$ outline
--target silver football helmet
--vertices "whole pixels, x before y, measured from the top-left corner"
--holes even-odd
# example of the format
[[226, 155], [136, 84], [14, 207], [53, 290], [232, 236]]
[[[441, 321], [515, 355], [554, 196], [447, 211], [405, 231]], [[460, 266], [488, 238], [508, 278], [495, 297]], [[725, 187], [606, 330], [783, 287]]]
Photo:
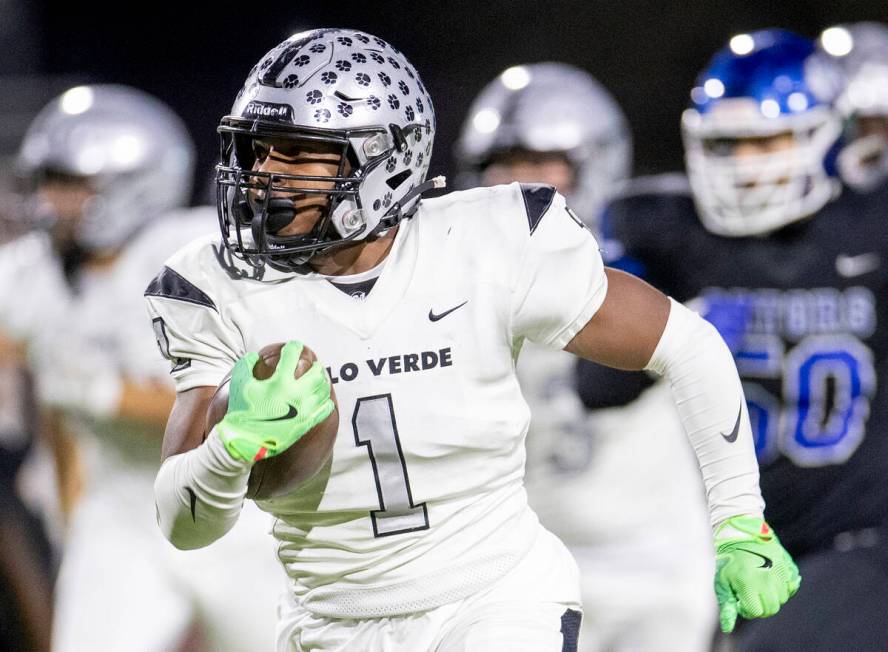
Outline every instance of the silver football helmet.
[[[820, 47], [841, 65], [847, 78], [847, 85], [836, 104], [846, 121], [846, 143], [838, 157], [838, 168], [843, 181], [853, 188], [864, 191], [874, 188], [888, 178], [888, 26], [872, 22], [861, 22], [847, 25], [839, 25], [823, 30], [819, 40]], [[880, 119], [885, 124], [880, 130], [864, 129], [863, 122]]]
[[[443, 179], [424, 182], [429, 166], [435, 130], [433, 103], [414, 68], [399, 51], [378, 37], [350, 29], [317, 29], [296, 34], [267, 53], [251, 71], [228, 116], [222, 119], [220, 127], [222, 160], [217, 169], [217, 190], [220, 224], [225, 244], [236, 254], [257, 267], [267, 262], [288, 270], [300, 270], [313, 254], [373, 236], [412, 214], [423, 191], [443, 184]], [[341, 154], [339, 171], [335, 177], [295, 176], [254, 171], [253, 140], [262, 138], [320, 142], [335, 146]], [[293, 197], [303, 193], [328, 195], [329, 208], [308, 235], [277, 235], [277, 231], [290, 222], [294, 214]], [[332, 190], [297, 187], [299, 181], [334, 183]]]
[[457, 162], [463, 173], [460, 186], [477, 186], [483, 170], [496, 155], [516, 150], [543, 153], [564, 153], [575, 172], [574, 188], [567, 200], [587, 224], [594, 227], [599, 211], [631, 173], [632, 159], [631, 137], [624, 114], [612, 96], [586, 72], [564, 63], [540, 63], [510, 67], [486, 86], [472, 104], [457, 145]]
[[190, 197], [194, 163], [194, 146], [182, 121], [161, 101], [137, 89], [119, 85], [91, 85], [71, 88], [45, 106], [30, 125], [21, 144], [17, 160], [18, 172], [34, 187], [46, 173], [57, 173], [89, 179], [97, 193], [85, 205], [74, 236], [77, 244], [90, 252], [118, 248], [135, 231], [168, 210], [185, 205]]

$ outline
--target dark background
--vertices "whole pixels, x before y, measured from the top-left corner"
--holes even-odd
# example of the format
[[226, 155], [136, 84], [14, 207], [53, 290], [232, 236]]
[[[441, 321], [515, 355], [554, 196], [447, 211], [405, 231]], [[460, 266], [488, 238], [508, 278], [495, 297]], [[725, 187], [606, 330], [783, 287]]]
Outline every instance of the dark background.
[[[389, 1], [343, 2], [185, 2], [78, 3], [74, 14], [69, 4], [0, 0], [0, 114], [15, 113], [21, 119], [7, 119], [7, 149], [16, 141], [16, 125], [27, 124], [28, 112], [73, 81], [129, 83], [143, 88], [169, 103], [189, 124], [200, 152], [200, 180], [208, 179], [216, 153], [215, 126], [232, 101], [250, 68], [266, 51], [292, 33], [312, 27], [337, 26], [359, 28], [391, 41], [414, 63], [435, 100], [439, 129], [431, 173], [452, 175], [451, 147], [471, 100], [487, 81], [512, 64], [559, 59], [585, 68], [610, 89], [624, 109], [633, 128], [637, 174], [680, 169], [682, 165], [678, 120], [695, 76], [709, 56], [737, 32], [779, 25], [813, 37], [831, 23], [888, 19], [888, 1], [844, 2], [840, 0], [795, 1], [689, 0], [682, 2], [651, 2], [607, 0], [566, 0], [549, 4], [528, 1], [448, 2]], [[23, 92], [16, 81], [33, 74], [41, 75], [27, 102], [16, 97]]]

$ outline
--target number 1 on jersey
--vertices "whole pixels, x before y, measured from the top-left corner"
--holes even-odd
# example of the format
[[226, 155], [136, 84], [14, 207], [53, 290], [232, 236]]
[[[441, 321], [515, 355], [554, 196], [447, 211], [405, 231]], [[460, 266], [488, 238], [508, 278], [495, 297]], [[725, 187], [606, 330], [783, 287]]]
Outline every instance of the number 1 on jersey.
[[415, 505], [412, 498], [406, 464], [400, 442], [390, 393], [357, 399], [352, 421], [356, 445], [367, 447], [373, 471], [379, 502], [381, 509], [370, 511], [375, 536], [380, 537], [427, 529], [429, 525], [426, 503]]

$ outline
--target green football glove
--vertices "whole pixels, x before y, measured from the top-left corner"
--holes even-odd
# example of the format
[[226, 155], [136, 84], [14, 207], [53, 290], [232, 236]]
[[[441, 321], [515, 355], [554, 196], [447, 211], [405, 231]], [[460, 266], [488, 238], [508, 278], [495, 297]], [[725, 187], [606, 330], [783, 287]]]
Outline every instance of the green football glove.
[[785, 602], [796, 593], [800, 585], [801, 577], [791, 557], [781, 545], [776, 535], [763, 519], [747, 516], [735, 516], [724, 522], [718, 529], [715, 536], [717, 563], [715, 578], [715, 590], [719, 604], [721, 630], [726, 633], [733, 631], [738, 614], [744, 618], [760, 618], [774, 615]]
[[256, 352], [249, 352], [237, 362], [232, 372], [229, 391], [228, 412], [215, 427], [231, 457], [248, 462], [253, 462], [280, 454], [299, 440], [305, 433], [328, 417], [335, 407], [331, 397], [331, 384], [326, 372], [319, 362], [315, 361], [307, 372], [296, 379], [294, 374], [303, 349], [303, 343], [291, 340], [282, 347], [279, 361], [271, 377], [262, 381], [253, 377], [253, 367], [260, 358]]

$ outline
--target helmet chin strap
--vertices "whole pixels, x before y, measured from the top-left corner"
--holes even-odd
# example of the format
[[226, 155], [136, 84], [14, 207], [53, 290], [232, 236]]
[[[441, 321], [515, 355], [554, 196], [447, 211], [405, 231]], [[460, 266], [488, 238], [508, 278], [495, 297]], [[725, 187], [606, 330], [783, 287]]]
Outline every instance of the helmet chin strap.
[[[249, 207], [252, 216], [250, 227], [254, 245], [259, 249], [267, 249], [268, 235], [272, 235], [292, 222], [295, 216], [295, 210], [289, 198], [267, 198], [263, 203], [262, 210], [253, 210]], [[393, 205], [368, 238], [373, 236], [394, 226], [403, 219], [411, 217], [417, 206], [405, 213], [402, 207], [418, 196], [429, 190], [446, 187], [446, 178], [442, 175], [426, 181], [407, 192], [401, 200]], [[282, 271], [308, 271], [306, 265], [315, 254], [337, 248], [356, 239], [362, 232], [359, 230], [342, 240], [330, 243], [327, 247], [319, 246], [318, 250], [301, 254], [292, 254], [283, 259], [276, 259], [273, 251], [268, 252], [272, 255], [265, 259], [260, 257], [257, 261]]]
[[405, 214], [401, 207], [407, 204], [416, 197], [430, 190], [442, 188], [446, 187], [446, 177], [441, 175], [423, 182], [406, 193], [398, 202], [394, 203], [392, 207], [380, 221], [374, 232], [375, 233], [389, 229], [395, 225], [404, 218], [412, 216], [414, 211], [412, 209], [409, 214]]

